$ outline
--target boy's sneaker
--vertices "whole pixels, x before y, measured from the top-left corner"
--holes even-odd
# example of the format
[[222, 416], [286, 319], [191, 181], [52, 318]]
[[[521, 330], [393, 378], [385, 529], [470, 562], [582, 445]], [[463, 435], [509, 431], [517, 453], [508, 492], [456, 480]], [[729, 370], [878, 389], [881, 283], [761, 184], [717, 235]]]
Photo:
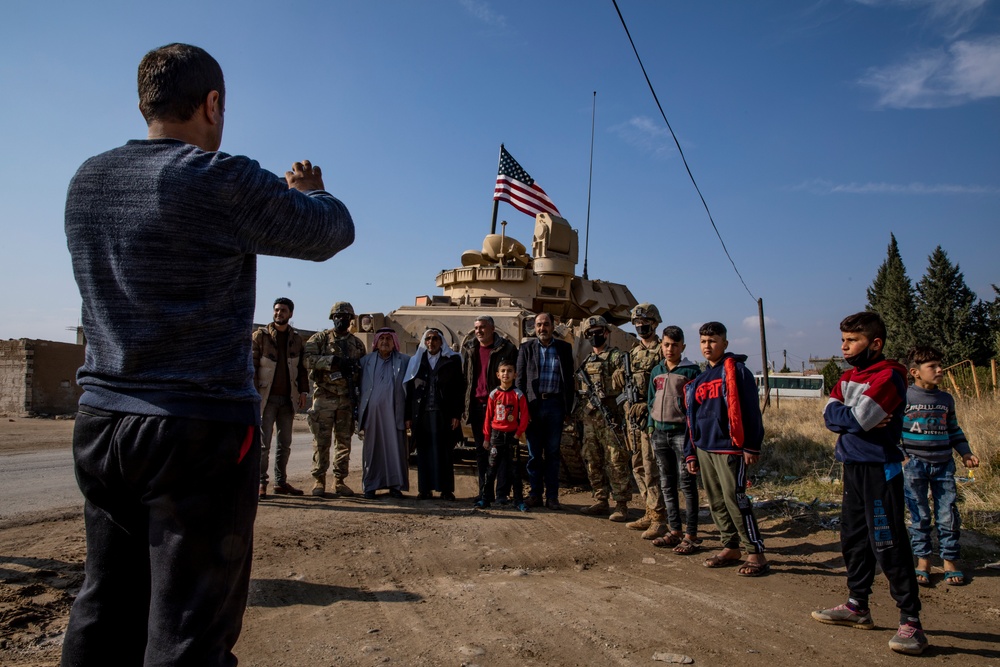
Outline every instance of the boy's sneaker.
[[889, 642], [890, 649], [897, 652], [910, 655], [918, 655], [922, 653], [928, 645], [928, 641], [922, 629], [910, 624], [906, 623], [900, 625], [896, 634]]
[[480, 500], [475, 503], [475, 507], [479, 509], [486, 509], [490, 507], [490, 503], [484, 500]]
[[860, 629], [872, 629], [874, 626], [869, 610], [858, 610], [847, 604], [843, 604], [833, 608], [815, 611], [811, 612], [812, 618], [823, 623], [848, 626]]
[[520, 512], [524, 513], [529, 511], [529, 505], [525, 502], [521, 501], [523, 502], [518, 503], [517, 508]]

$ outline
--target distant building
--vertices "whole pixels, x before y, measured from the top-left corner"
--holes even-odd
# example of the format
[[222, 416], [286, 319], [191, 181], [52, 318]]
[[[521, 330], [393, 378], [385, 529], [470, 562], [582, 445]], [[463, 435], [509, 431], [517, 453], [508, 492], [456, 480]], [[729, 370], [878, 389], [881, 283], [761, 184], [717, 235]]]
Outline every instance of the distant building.
[[76, 383], [75, 377], [77, 369], [83, 365], [85, 348], [81, 345], [43, 340], [21, 339], [0, 341], [0, 414], [8, 416], [59, 415], [75, 413], [82, 391]]
[[822, 370], [831, 360], [839, 367], [841, 371], [845, 371], [850, 367], [844, 359], [843, 357], [833, 356], [835, 357], [818, 358], [810, 357], [808, 361], [813, 367], [816, 372], [822, 372]]

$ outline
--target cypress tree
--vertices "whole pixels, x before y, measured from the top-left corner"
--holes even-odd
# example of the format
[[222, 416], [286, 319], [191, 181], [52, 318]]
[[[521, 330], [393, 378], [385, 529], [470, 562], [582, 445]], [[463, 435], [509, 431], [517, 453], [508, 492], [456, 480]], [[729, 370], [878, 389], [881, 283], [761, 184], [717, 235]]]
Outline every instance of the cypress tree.
[[886, 259], [879, 268], [872, 284], [867, 291], [868, 302], [867, 309], [879, 313], [886, 325], [887, 337], [884, 350], [887, 357], [893, 359], [902, 359], [915, 341], [915, 323], [914, 288], [906, 273], [895, 236], [891, 233]]
[[975, 364], [983, 364], [989, 357], [989, 337], [986, 323], [987, 309], [967, 285], [959, 266], [951, 263], [945, 252], [939, 245], [930, 256], [927, 271], [916, 286], [917, 298], [917, 329], [921, 344], [933, 345], [942, 351], [947, 366], [970, 358]]

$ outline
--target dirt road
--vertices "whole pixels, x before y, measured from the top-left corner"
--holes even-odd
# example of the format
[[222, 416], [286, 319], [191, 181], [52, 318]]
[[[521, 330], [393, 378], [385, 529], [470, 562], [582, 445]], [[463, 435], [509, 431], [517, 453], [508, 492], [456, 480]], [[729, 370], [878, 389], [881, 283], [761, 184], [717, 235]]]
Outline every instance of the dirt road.
[[[821, 516], [801, 506], [772, 503], [761, 521], [774, 570], [769, 577], [741, 579], [733, 568], [702, 568], [703, 554], [685, 557], [655, 549], [621, 525], [579, 514], [590, 494], [569, 490], [562, 497], [566, 511], [473, 510], [465, 499], [474, 494], [470, 467], [459, 467], [459, 502], [417, 501], [412, 490], [404, 500], [272, 498], [259, 507], [251, 596], [236, 654], [244, 666], [413, 665], [655, 665], [654, 655], [681, 654], [702, 665], [882, 665], [915, 660], [887, 650], [898, 617], [882, 578], [876, 581], [872, 604], [877, 630], [865, 632], [815, 623], [808, 615], [812, 609], [841, 602], [846, 592], [836, 533], [822, 527]], [[23, 515], [0, 521], [0, 665], [56, 665], [70, 602], [81, 581], [85, 547], [79, 506], [43, 516]], [[924, 620], [932, 645], [922, 662], [1000, 666], [1000, 570], [984, 566], [998, 557], [978, 541], [970, 586], [923, 588]], [[295, 468], [291, 482], [306, 485], [307, 470]], [[705, 546], [714, 546], [715, 529], [708, 525]], [[55, 427], [51, 440], [65, 438], [66, 432]], [[0, 443], [8, 430], [0, 426]]]

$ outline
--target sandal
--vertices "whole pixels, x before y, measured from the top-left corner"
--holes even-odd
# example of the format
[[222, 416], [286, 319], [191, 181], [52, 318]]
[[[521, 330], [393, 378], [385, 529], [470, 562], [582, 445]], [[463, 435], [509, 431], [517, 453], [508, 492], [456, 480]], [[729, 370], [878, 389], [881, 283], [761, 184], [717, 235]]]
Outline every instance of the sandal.
[[734, 558], [721, 556], [721, 554], [715, 554], [704, 561], [703, 566], [709, 568], [717, 568], [731, 566], [739, 564], [742, 559], [740, 556]]
[[674, 553], [682, 555], [689, 555], [694, 553], [700, 549], [700, 541], [694, 541], [684, 538], [673, 550]]
[[930, 586], [931, 582], [930, 577], [928, 572], [924, 570], [917, 569], [915, 572], [917, 580], [918, 585], [926, 587]]
[[677, 535], [670, 533], [669, 534], [654, 539], [651, 543], [654, 547], [665, 548], [675, 547], [681, 543], [681, 539]]
[[770, 571], [770, 562], [758, 563], [747, 561], [740, 566], [738, 573], [740, 576], [749, 577], [757, 577], [767, 575]]
[[944, 580], [947, 585], [957, 586], [966, 584], [964, 572], [957, 570], [944, 571]]

